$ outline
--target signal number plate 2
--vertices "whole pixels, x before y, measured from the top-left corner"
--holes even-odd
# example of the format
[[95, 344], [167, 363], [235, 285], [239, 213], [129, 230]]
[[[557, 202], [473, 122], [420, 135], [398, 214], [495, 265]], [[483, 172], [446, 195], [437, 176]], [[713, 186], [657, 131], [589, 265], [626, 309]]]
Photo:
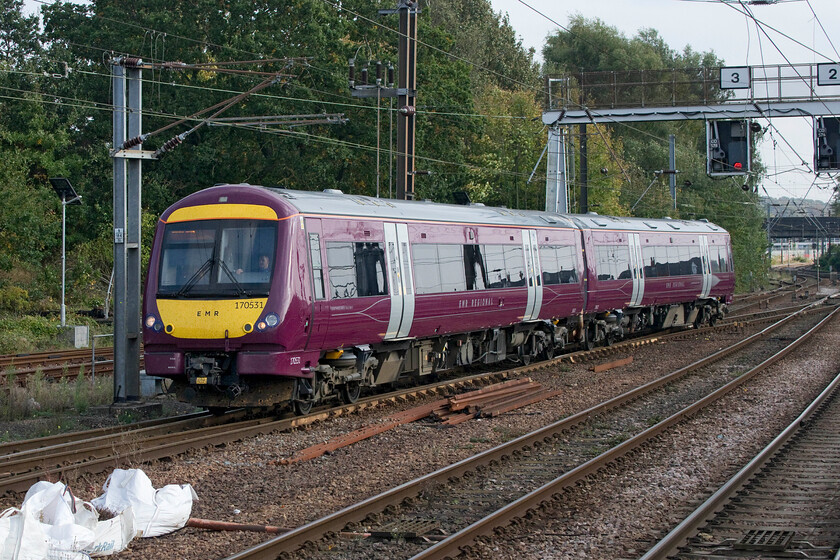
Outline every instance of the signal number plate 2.
[[197, 377], [195, 383], [198, 385], [202, 385], [207, 384], [208, 380], [208, 378], [206, 377]]

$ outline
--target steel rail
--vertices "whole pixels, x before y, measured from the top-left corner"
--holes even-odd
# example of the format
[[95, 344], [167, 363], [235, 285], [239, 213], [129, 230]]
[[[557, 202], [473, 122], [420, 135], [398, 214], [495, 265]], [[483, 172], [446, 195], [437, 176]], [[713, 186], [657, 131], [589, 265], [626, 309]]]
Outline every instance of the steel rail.
[[830, 396], [840, 388], [840, 375], [838, 375], [802, 413], [757, 455], [734, 476], [662, 539], [645, 553], [640, 560], [661, 560], [674, 553], [722, 508], [724, 504], [750, 481], [758, 471], [762, 469], [790, 439], [806, 428], [808, 421]]
[[[626, 393], [503, 444], [428, 474], [317, 520], [313, 521], [280, 536], [230, 556], [225, 560], [274, 560], [280, 552], [295, 550], [307, 542], [315, 541], [332, 532], [338, 533], [349, 523], [361, 521], [369, 515], [381, 512], [388, 506], [398, 504], [406, 498], [414, 497], [430, 484], [445, 484], [448, 480], [484, 465], [499, 461], [539, 442], [551, 439], [556, 435], [588, 420], [596, 415], [621, 406], [682, 377], [695, 370], [715, 362], [764, 337], [807, 311], [802, 310], [731, 346]], [[566, 484], [556, 481], [545, 486], [556, 492], [556, 488], [568, 486], [592, 473], [617, 456], [627, 453], [638, 440], [638, 435], [602, 455], [603, 463], [593, 459], [560, 477], [574, 480]], [[493, 519], [509, 520], [532, 508], [533, 504], [544, 500], [533, 493], [521, 498], [489, 519], [487, 525], [476, 523], [455, 535], [478, 535], [492, 532]], [[424, 558], [429, 551], [447, 551], [438, 555], [434, 553], [429, 558], [457, 554], [463, 543], [453, 535], [414, 558]], [[650, 437], [657, 432], [657, 425], [662, 430], [684, 417], [678, 414], [643, 432]], [[749, 371], [725, 387], [742, 383], [754, 374]], [[776, 359], [778, 354], [762, 363], [763, 368]], [[689, 414], [700, 408], [692, 406], [687, 409]], [[834, 308], [829, 317], [834, 317], [840, 308]], [[801, 343], [799, 339], [790, 346], [796, 346]], [[828, 318], [818, 324], [824, 324]]]
[[[0, 459], [4, 460], [0, 474], [0, 493], [25, 489], [40, 478], [53, 476], [56, 472], [100, 472], [109, 465], [114, 465], [114, 452], [128, 451], [134, 461], [149, 461], [182, 453], [186, 451], [229, 442], [266, 433], [282, 431], [375, 406], [386, 402], [439, 393], [443, 390], [477, 383], [497, 377], [511, 377], [551, 367], [567, 360], [584, 359], [670, 338], [733, 328], [731, 324], [696, 330], [681, 329], [676, 332], [663, 334], [658, 333], [645, 339], [630, 340], [612, 346], [569, 354], [547, 361], [527, 365], [505, 371], [484, 373], [441, 382], [435, 384], [362, 399], [354, 404], [335, 407], [299, 418], [253, 421], [246, 425], [240, 419], [230, 423], [230, 415], [219, 418], [219, 425], [206, 413], [198, 413], [192, 418], [178, 417], [142, 423], [126, 427], [113, 427], [11, 443], [0, 446]], [[164, 431], [171, 431], [179, 425], [182, 429], [175, 435], [159, 435]], [[819, 311], [817, 304], [811, 304], [811, 309], [802, 309], [800, 313]], [[225, 422], [224, 429], [215, 428]], [[238, 416], [244, 416], [244, 411], [238, 411]], [[765, 322], [766, 318], [752, 322]], [[177, 440], [167, 444], [167, 439]]]
[[513, 519], [521, 517], [538, 505], [601, 469], [694, 414], [750, 380], [759, 373], [781, 360], [797, 348], [838, 314], [838, 308], [805, 333], [783, 349], [732, 381], [682, 410], [593, 459], [522, 497], [516, 501], [443, 540], [411, 558], [411, 560], [424, 560], [444, 558], [459, 554], [464, 545], [472, 542], [480, 536], [491, 536], [496, 528], [507, 524]]
[[36, 438], [7, 442], [0, 444], [0, 461], [7, 459], [9, 455], [35, 450], [45, 451], [53, 446], [90, 439], [101, 436], [130, 431], [143, 428], [176, 424], [185, 420], [206, 419], [214, 418], [209, 412], [203, 411], [189, 414], [142, 421], [130, 424], [124, 424], [81, 431], [71, 432]]
[[[122, 452], [134, 462], [145, 462], [181, 454], [188, 451], [294, 428], [380, 405], [387, 402], [398, 402], [433, 394], [459, 387], [507, 376], [509, 372], [488, 372], [388, 394], [368, 397], [353, 404], [334, 407], [305, 416], [277, 419], [273, 417], [236, 421], [147, 437], [171, 426], [148, 426], [135, 430], [127, 430], [109, 434], [99, 434], [91, 438], [56, 444], [44, 449], [33, 449], [5, 455], [0, 470], [0, 494], [28, 489], [31, 484], [41, 479], [53, 477], [56, 473], [77, 472], [98, 473], [124, 461], [120, 457]], [[200, 416], [197, 421], [213, 420]]]

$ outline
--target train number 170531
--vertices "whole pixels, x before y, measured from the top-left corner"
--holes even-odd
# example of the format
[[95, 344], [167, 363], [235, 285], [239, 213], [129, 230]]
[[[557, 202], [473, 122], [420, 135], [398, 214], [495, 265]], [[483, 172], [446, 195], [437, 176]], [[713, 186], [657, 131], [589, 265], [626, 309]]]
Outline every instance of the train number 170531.
[[260, 301], [242, 301], [240, 302], [235, 302], [235, 309], [262, 309], [264, 306], [264, 302]]

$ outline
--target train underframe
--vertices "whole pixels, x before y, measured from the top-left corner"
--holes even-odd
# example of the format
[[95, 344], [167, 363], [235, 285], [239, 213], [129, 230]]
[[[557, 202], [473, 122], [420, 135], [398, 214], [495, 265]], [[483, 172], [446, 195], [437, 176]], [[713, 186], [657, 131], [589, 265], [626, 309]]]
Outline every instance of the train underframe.
[[689, 303], [658, 305], [574, 316], [569, 318], [523, 323], [510, 326], [422, 339], [407, 339], [326, 351], [311, 372], [311, 378], [294, 378], [271, 376], [239, 376], [234, 370], [235, 356], [222, 352], [208, 352], [188, 355], [186, 375], [175, 379], [172, 387], [179, 399], [215, 411], [236, 407], [274, 408], [291, 405], [297, 414], [305, 414], [315, 405], [337, 397], [346, 403], [356, 402], [364, 388], [391, 386], [406, 378], [422, 382], [433, 379], [439, 373], [457, 368], [508, 361], [526, 364], [532, 361], [550, 359], [572, 345], [586, 349], [601, 345], [610, 345], [632, 334], [681, 326], [713, 324], [726, 313], [726, 305], [718, 299], [710, 298]]

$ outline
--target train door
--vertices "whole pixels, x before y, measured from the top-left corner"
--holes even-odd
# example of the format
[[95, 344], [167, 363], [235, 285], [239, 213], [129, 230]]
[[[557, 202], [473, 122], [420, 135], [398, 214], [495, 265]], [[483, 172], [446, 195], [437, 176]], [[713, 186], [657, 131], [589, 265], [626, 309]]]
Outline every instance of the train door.
[[712, 279], [710, 257], [710, 251], [708, 239], [707, 235], [700, 235], [700, 245], [702, 269], [702, 286], [699, 298], [708, 298], [711, 291], [712, 285]]
[[539, 258], [539, 253], [536, 230], [527, 230], [523, 232], [523, 245], [526, 264], [527, 277], [528, 297], [524, 319], [526, 321], [534, 320], [538, 319], [542, 304], [543, 296], [542, 276]]
[[330, 316], [330, 308], [329, 303], [326, 299], [326, 289], [324, 273], [324, 250], [321, 219], [315, 218], [307, 218], [305, 223], [306, 245], [307, 250], [311, 284], [312, 304], [310, 308], [310, 316], [304, 321], [308, 332], [307, 349], [322, 348], [328, 328]]
[[409, 335], [414, 316], [415, 304], [413, 280], [413, 272], [411, 268], [410, 246], [406, 224], [390, 223], [386, 222], [384, 226], [388, 275], [391, 309], [385, 340], [403, 338]]
[[640, 234], [631, 232], [628, 236], [631, 274], [633, 285], [631, 299], [629, 303], [630, 306], [640, 306], [642, 302], [644, 291], [643, 259], [640, 241]]

